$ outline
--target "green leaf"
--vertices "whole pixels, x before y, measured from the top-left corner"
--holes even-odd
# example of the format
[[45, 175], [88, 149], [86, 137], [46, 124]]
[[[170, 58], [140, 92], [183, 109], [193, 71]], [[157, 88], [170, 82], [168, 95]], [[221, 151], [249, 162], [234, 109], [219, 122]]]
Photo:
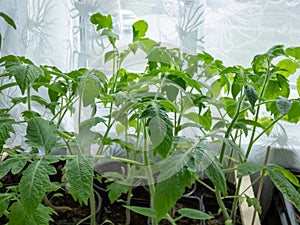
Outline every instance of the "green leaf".
[[177, 212], [183, 216], [186, 217], [199, 220], [203, 220], [212, 219], [213, 217], [199, 210], [192, 209], [188, 208], [182, 208], [177, 211]]
[[104, 61], [105, 63], [113, 59], [117, 56], [117, 52], [113, 50], [114, 51], [110, 51], [105, 53], [105, 56], [104, 59], [105, 57]]
[[166, 157], [170, 150], [172, 145], [173, 135], [172, 127], [172, 123], [169, 118], [165, 110], [160, 105], [152, 103], [154, 104], [151, 105], [142, 112], [141, 118], [147, 118], [147, 125], [149, 129], [149, 131], [150, 139], [154, 147], [154, 150], [164, 158], [166, 158]]
[[260, 215], [262, 214], [262, 208], [260, 202], [258, 202], [258, 207], [257, 205], [257, 201], [255, 197], [252, 198], [246, 195], [245, 194], [246, 200], [248, 207], [252, 207], [252, 206], [257, 210]]
[[131, 186], [113, 182], [108, 186], [107, 187], [108, 192], [109, 190], [108, 196], [111, 203], [113, 203], [117, 200], [119, 199], [123, 192], [124, 194], [126, 193], [132, 188]]
[[105, 16], [100, 13], [97, 13], [93, 14], [90, 18], [90, 22], [95, 25], [97, 25], [97, 30], [100, 30], [105, 28], [112, 29], [113, 27], [112, 19], [111, 15], [109, 15]]
[[296, 71], [299, 67], [298, 63], [295, 62], [290, 59], [284, 59], [282, 60], [276, 65], [279, 69], [280, 70], [275, 72], [282, 74], [282, 75], [287, 78], [288, 77], [296, 72]]
[[132, 25], [133, 31], [133, 42], [141, 40], [145, 35], [148, 29], [148, 25], [146, 21], [142, 20], [140, 20], [136, 22]]
[[93, 190], [93, 169], [90, 164], [83, 156], [77, 155], [76, 155], [66, 162], [65, 168], [64, 166], [66, 179], [70, 184], [70, 188], [69, 191], [72, 196], [73, 196], [74, 200], [79, 201], [82, 205], [82, 201], [86, 206], [88, 204], [88, 200]]
[[286, 54], [290, 56], [294, 57], [294, 58], [299, 60], [300, 58], [300, 47], [290, 47], [292, 48], [287, 48], [286, 50]]
[[9, 194], [5, 194], [1, 193], [0, 198], [0, 219], [4, 213], [8, 208], [9, 207], [10, 199], [13, 197]]
[[300, 96], [300, 76], [298, 76], [297, 81], [297, 85], [296, 83], [297, 87], [297, 91], [299, 96]]
[[276, 105], [281, 114], [283, 115], [287, 114], [290, 109], [292, 104], [291, 103], [287, 98], [282, 97], [280, 98], [276, 101]]
[[299, 187], [300, 185], [298, 178], [290, 171], [284, 168], [277, 166], [273, 166], [273, 169], [278, 171], [282, 173], [284, 176], [286, 178], [297, 187]]
[[250, 85], [246, 85], [245, 88], [245, 93], [253, 109], [254, 109], [255, 105], [256, 102], [258, 98], [258, 94], [254, 88], [254, 87]]
[[300, 194], [295, 188], [285, 177], [282, 173], [276, 170], [271, 170], [268, 170], [270, 178], [279, 191], [282, 193], [285, 198], [289, 201], [296, 207], [299, 212], [300, 210]]
[[223, 170], [222, 172], [222, 167], [218, 160], [213, 160], [210, 165], [206, 168], [205, 173], [207, 176], [216, 187], [220, 190], [224, 197], [225, 196], [227, 195], [227, 187], [226, 180]]
[[13, 174], [17, 174], [18, 173], [23, 169], [26, 164], [27, 160], [25, 158], [16, 156], [7, 159], [1, 162], [0, 163], [1, 170], [0, 171], [0, 179], [5, 176], [6, 176], [9, 171], [12, 171]]
[[89, 130], [93, 127], [102, 122], [103, 123], [106, 121], [103, 118], [99, 117], [93, 117], [91, 118], [90, 118], [81, 122], [79, 128], [79, 130]]
[[15, 78], [18, 85], [20, 89], [22, 94], [24, 94], [26, 89], [30, 87], [37, 78], [41, 76], [44, 76], [43, 70], [36, 66], [31, 64], [25, 65], [26, 64], [22, 64], [20, 65], [11, 67], [9, 70], [9, 71]]
[[148, 60], [149, 62], [160, 63], [168, 65], [171, 65], [172, 63], [172, 58], [170, 54], [165, 47], [160, 47], [154, 46], [151, 50], [148, 56]]
[[237, 178], [242, 178], [244, 176], [251, 175], [262, 170], [264, 167], [263, 165], [251, 162], [245, 162], [247, 163], [243, 163], [239, 165], [238, 164], [237, 171]]
[[42, 148], [46, 153], [50, 153], [51, 149], [58, 146], [58, 141], [60, 140], [59, 136], [56, 132], [56, 128], [55, 125], [44, 119], [40, 117], [34, 117], [29, 120], [26, 132], [26, 143], [32, 147], [35, 148]]
[[300, 120], [300, 101], [298, 100], [297, 102], [297, 100], [292, 102], [291, 108], [288, 112], [287, 115], [287, 119], [289, 122], [296, 123]]
[[79, 90], [79, 95], [81, 99], [83, 102], [83, 106], [86, 107], [95, 103], [95, 99], [99, 96], [101, 87], [102, 87], [101, 83], [101, 79], [97, 74], [92, 71], [86, 71], [80, 82], [78, 92]]
[[15, 29], [17, 29], [16, 25], [14, 21], [11, 17], [6, 14], [2, 12], [0, 12], [0, 17], [2, 17], [6, 22], [8, 24]]
[[24, 170], [23, 175], [21, 179], [19, 184], [20, 194], [20, 200], [28, 214], [32, 215], [37, 208], [44, 196], [47, 188], [50, 186], [50, 182], [49, 175], [53, 175], [56, 174], [56, 169], [50, 163], [47, 159], [42, 158], [33, 162]]
[[148, 208], [136, 206], [130, 206], [124, 205], [124, 207], [130, 209], [132, 211], [147, 217], [150, 217], [155, 218], [156, 216], [155, 210], [152, 208]]
[[175, 204], [180, 197], [181, 197], [185, 190], [185, 188], [191, 186], [193, 182], [193, 179], [189, 171], [185, 168], [184, 168], [172, 176], [168, 179], [160, 182], [156, 185], [155, 189], [154, 198], [154, 209], [155, 209], [158, 221], [162, 219], [169, 211]]
[[15, 122], [14, 120], [9, 118], [7, 114], [6, 116], [5, 114], [0, 116], [0, 152], [2, 151], [3, 147], [3, 146], [8, 138], [10, 138], [11, 133], [15, 133], [13, 126], [12, 126]]
[[192, 157], [192, 153], [193, 149], [192, 148], [186, 151], [182, 151], [178, 150], [169, 155], [162, 163], [160, 166], [160, 170], [161, 172], [158, 177], [158, 182], [161, 182], [168, 179], [172, 176], [180, 171], [184, 170], [183, 169], [188, 163]]
[[29, 214], [25, 207], [19, 202], [15, 202], [10, 208], [9, 210], [10, 212], [8, 216], [9, 220], [9, 221], [8, 225], [21, 225], [19, 224], [26, 225], [49, 225], [50, 221], [54, 221], [53, 220], [50, 215], [56, 213], [53, 209], [49, 207], [45, 207], [44, 205], [40, 204], [39, 204], [37, 208], [34, 212], [33, 214]]
[[204, 116], [200, 115], [199, 118], [199, 123], [203, 126], [205, 130], [209, 131], [211, 129], [212, 123], [212, 117], [210, 108], [208, 108], [208, 110], [202, 115]]

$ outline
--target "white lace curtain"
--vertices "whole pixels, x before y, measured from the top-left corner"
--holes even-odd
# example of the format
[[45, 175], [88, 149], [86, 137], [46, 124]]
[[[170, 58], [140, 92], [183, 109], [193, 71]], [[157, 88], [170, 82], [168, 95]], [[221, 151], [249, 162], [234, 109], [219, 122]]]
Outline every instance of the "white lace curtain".
[[156, 40], [169, 44], [180, 47], [192, 52], [204, 50], [228, 64], [237, 64], [248, 65], [253, 55], [266, 50], [275, 44], [296, 45], [300, 44], [300, 18], [298, 14], [300, 10], [300, 1], [296, 0], [182, 0], [146, 0], [142, 2], [134, 0], [23, 0], [0, 0], [0, 10], [11, 16], [17, 24], [17, 30], [13, 30], [1, 20], [0, 25], [0, 30], [5, 39], [1, 51], [1, 55], [13, 53], [23, 55], [31, 59], [38, 64], [52, 64], [63, 70], [68, 70], [83, 66], [93, 65], [105, 50], [106, 46], [95, 31], [94, 26], [89, 23], [89, 16], [95, 12], [100, 12], [113, 15], [115, 29], [120, 35], [121, 41], [124, 45], [131, 40], [130, 27], [133, 22], [139, 19], [145, 19], [149, 24], [148, 36]]
[[[93, 66], [101, 68], [103, 64], [102, 54], [106, 51], [107, 45], [95, 31], [95, 27], [89, 23], [89, 16], [96, 11], [112, 15], [116, 32], [120, 35], [120, 48], [131, 40], [131, 25], [135, 20], [143, 19], [147, 21], [149, 25], [148, 36], [153, 39], [174, 46], [178, 46], [190, 52], [195, 52], [203, 50], [224, 61], [225, 65], [239, 64], [250, 67], [251, 58], [256, 54], [264, 52], [275, 44], [283, 44], [287, 46], [300, 46], [300, 0], [147, 0], [141, 1], [131, 0], [0, 0], [0, 11], [6, 13], [14, 19], [18, 30], [13, 30], [0, 17], [0, 32], [4, 38], [0, 55], [14, 54], [23, 55], [37, 64], [47, 64], [53, 65], [64, 71], [68, 71], [84, 66]], [[286, 129], [291, 137], [297, 139], [299, 124]], [[297, 76], [293, 76], [295, 82]], [[292, 94], [297, 92], [292, 90]]]

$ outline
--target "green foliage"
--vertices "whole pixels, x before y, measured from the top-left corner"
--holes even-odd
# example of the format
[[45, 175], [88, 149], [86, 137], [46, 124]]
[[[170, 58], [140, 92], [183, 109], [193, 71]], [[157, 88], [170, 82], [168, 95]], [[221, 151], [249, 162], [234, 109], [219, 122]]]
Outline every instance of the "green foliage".
[[15, 157], [9, 158], [2, 162], [0, 162], [1, 168], [0, 174], [0, 178], [2, 178], [7, 175], [7, 174], [10, 170], [12, 173], [12, 174], [16, 174], [20, 172], [25, 167], [27, 160], [27, 159], [22, 156], [18, 156], [20, 157]]
[[[12, 28], [17, 29], [16, 25], [14, 21], [11, 17], [6, 14], [2, 12], [0, 12], [0, 17], [2, 17], [6, 23], [12, 27]], [[2, 46], [2, 36], [0, 32], [0, 50]]]
[[185, 188], [191, 186], [194, 180], [189, 171], [185, 168], [183, 168], [168, 179], [161, 181], [157, 184], [155, 188], [154, 199], [154, 207], [156, 214], [158, 220], [162, 219], [169, 211], [175, 204], [179, 198], [184, 194]]
[[47, 153], [48, 153], [52, 150], [51, 149], [58, 146], [58, 142], [60, 139], [57, 133], [56, 134], [56, 129], [55, 125], [48, 121], [40, 117], [32, 117], [28, 122], [28, 124], [26, 132], [26, 143], [32, 147], [35, 148], [40, 148]]
[[38, 67], [34, 65], [30, 64], [23, 64], [15, 66], [9, 68], [9, 71], [11, 75], [15, 77], [17, 83], [20, 89], [22, 94], [24, 94], [26, 89], [30, 88], [35, 80], [41, 76], [43, 76], [44, 75], [42, 70]]
[[66, 179], [70, 184], [70, 189], [68, 190], [72, 195], [74, 199], [79, 201], [81, 205], [83, 202], [86, 206], [88, 204], [88, 200], [93, 190], [93, 169], [90, 164], [84, 157], [80, 155], [76, 155], [66, 162], [66, 164], [64, 168], [65, 170], [65, 175]]
[[0, 153], [2, 152], [3, 146], [8, 138], [10, 138], [11, 134], [13, 134], [15, 133], [14, 129], [12, 125], [16, 123], [13, 119], [9, 118], [9, 115], [4, 113], [1, 113], [0, 111]]
[[37, 206], [36, 211], [33, 213], [29, 213], [25, 206], [23, 205], [19, 202], [16, 202], [12, 204], [12, 205], [9, 209], [10, 212], [8, 216], [9, 220], [9, 221], [8, 225], [18, 225], [22, 224], [27, 225], [48, 225], [50, 221], [54, 221], [53, 220], [49, 215], [54, 213], [53, 209], [49, 207], [45, 207], [45, 206], [39, 203]]
[[19, 184], [20, 194], [20, 201], [26, 212], [30, 215], [34, 214], [36, 210], [44, 196], [47, 188], [50, 186], [50, 182], [49, 175], [53, 175], [56, 174], [56, 169], [50, 164], [52, 161], [46, 158], [38, 160], [31, 163], [22, 174], [23, 174]]
[[291, 202], [297, 209], [298, 210], [300, 210], [300, 194], [292, 184], [287, 180], [282, 172], [277, 170], [271, 169], [269, 169], [268, 172], [271, 179], [274, 184], [287, 200]]
[[173, 132], [173, 128], [172, 123], [169, 118], [164, 108], [157, 104], [153, 103], [143, 111], [140, 117], [142, 119], [147, 119], [147, 125], [149, 129], [149, 133], [151, 141], [154, 147], [154, 150], [164, 158], [166, 158], [172, 146]]
[[145, 21], [141, 20], [136, 22], [132, 25], [133, 31], [133, 41], [138, 41], [142, 39], [145, 35], [148, 29], [148, 25]]
[[131, 186], [122, 184], [120, 183], [111, 183], [111, 184], [107, 186], [107, 190], [109, 191], [108, 196], [111, 203], [115, 202], [118, 198], [119, 199], [123, 192], [124, 194], [126, 193], [132, 188]]
[[192, 209], [188, 208], [182, 208], [178, 210], [178, 213], [182, 216], [194, 219], [203, 220], [212, 219], [213, 217], [199, 210]]
[[246, 176], [254, 174], [254, 173], [262, 171], [262, 170], [264, 167], [263, 165], [256, 163], [251, 162], [248, 162], [238, 165], [237, 170], [237, 178], [243, 178], [241, 177]]

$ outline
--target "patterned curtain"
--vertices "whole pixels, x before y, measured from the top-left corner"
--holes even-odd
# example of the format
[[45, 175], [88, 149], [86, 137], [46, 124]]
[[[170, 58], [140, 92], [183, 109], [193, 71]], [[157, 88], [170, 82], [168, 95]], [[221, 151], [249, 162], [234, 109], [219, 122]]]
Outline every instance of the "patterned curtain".
[[[54, 65], [64, 72], [84, 66], [105, 69], [103, 61], [103, 53], [108, 50], [108, 43], [95, 31], [95, 27], [89, 22], [89, 16], [96, 12], [112, 15], [113, 19], [115, 32], [119, 34], [120, 38], [118, 44], [120, 48], [125, 47], [132, 40], [131, 26], [133, 22], [142, 19], [149, 23], [148, 37], [161, 42], [166, 45], [180, 48], [193, 53], [204, 50], [222, 61], [227, 65], [238, 64], [249, 66], [254, 55], [265, 51], [276, 44], [283, 44], [287, 47], [296, 45], [300, 45], [300, 0], [294, 0], [148, 0], [140, 1], [131, 0], [0, 0], [0, 11], [5, 12], [15, 20], [17, 26], [17, 30], [12, 29], [0, 19], [0, 32], [4, 38], [0, 55], [14, 54], [23, 55], [37, 64], [46, 64]], [[134, 57], [124, 64], [129, 68], [145, 62]], [[9, 100], [1, 95], [0, 102], [0, 107], [9, 104]], [[295, 127], [291, 126], [288, 130], [292, 132], [290, 137], [295, 137], [297, 133]], [[296, 88], [291, 92], [296, 94]], [[293, 77], [295, 82], [298, 75]]]

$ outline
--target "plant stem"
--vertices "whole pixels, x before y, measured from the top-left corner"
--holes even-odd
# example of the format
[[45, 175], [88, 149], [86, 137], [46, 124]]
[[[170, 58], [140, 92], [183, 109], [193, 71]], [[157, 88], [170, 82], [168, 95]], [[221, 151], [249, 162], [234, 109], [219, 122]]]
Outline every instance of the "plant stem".
[[222, 199], [220, 190], [216, 188], [215, 193], [216, 199], [218, 203], [218, 204], [220, 207], [222, 212], [225, 219], [226, 220], [230, 220], [230, 217], [228, 213], [225, 205]]
[[52, 208], [57, 212], [73, 211], [73, 209], [67, 206], [57, 206], [53, 205], [46, 195], [45, 195], [43, 199], [45, 204], [46, 205]]
[[[228, 138], [230, 136], [231, 132], [232, 129], [236, 121], [240, 115], [240, 113], [241, 107], [245, 97], [245, 95], [243, 94], [240, 99], [238, 103], [238, 105], [234, 116], [225, 134], [224, 138]], [[222, 147], [220, 155], [220, 159], [219, 160], [221, 164], [223, 163], [223, 159], [225, 154], [226, 144], [223, 140], [223, 142]]]
[[90, 214], [91, 218], [90, 225], [96, 225], [96, 205], [95, 200], [94, 191], [92, 188], [90, 199]]
[[168, 214], [170, 213], [167, 213], [165, 217], [171, 224], [172, 225], [176, 225], [176, 223], [174, 219]]
[[[144, 122], [144, 158], [145, 171], [148, 182], [150, 193], [151, 198], [150, 207], [153, 208], [154, 198], [155, 189], [153, 176], [151, 168], [149, 162], [149, 156], [147, 138], [147, 132], [146, 127]], [[157, 225], [157, 221], [155, 217], [152, 217], [151, 219], [152, 225]]]
[[30, 87], [28, 87], [27, 90], [27, 99], [28, 111], [31, 111], [31, 98]]
[[[128, 225], [130, 225], [131, 218], [130, 213], [130, 209], [126, 208], [125, 215], [126, 213], [126, 220], [125, 224]], [[129, 189], [127, 197], [126, 205], [129, 206], [130, 206], [131, 203], [132, 189]]]
[[[250, 224], [254, 225], [255, 220], [256, 216], [257, 208], [258, 208], [263, 186], [264, 180], [266, 170], [265, 168], [262, 170], [261, 177], [258, 189], [255, 205], [255, 209], [256, 209], [253, 214], [252, 223]], [[264, 162], [264, 166], [266, 166], [268, 161], [270, 150], [270, 146], [268, 146], [267, 149], [266, 156]]]

